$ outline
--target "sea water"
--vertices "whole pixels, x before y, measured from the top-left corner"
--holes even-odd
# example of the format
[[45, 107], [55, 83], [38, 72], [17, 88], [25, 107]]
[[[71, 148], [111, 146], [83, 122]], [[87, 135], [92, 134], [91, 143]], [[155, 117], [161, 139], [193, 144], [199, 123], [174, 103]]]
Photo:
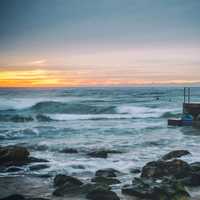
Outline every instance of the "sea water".
[[[49, 168], [34, 172], [27, 169], [22, 173], [31, 174], [51, 174], [52, 176], [59, 173], [64, 173], [84, 178], [92, 177], [95, 171], [102, 168], [112, 167], [128, 174], [131, 168], [141, 168], [145, 163], [159, 158], [170, 151], [176, 149], [185, 149], [190, 151], [193, 155], [184, 157], [188, 162], [199, 161], [200, 153], [200, 130], [190, 127], [169, 127], [166, 120], [171, 117], [180, 117], [182, 112], [183, 93], [183, 89], [178, 87], [124, 87], [122, 88], [79, 88], [45, 89], [0, 89], [0, 145], [3, 146], [16, 144], [27, 147], [30, 151], [32, 156], [49, 160]], [[109, 154], [107, 159], [89, 157], [86, 153], [93, 150], [102, 148], [106, 149], [123, 151], [119, 154]], [[192, 91], [192, 101], [200, 101], [200, 89], [195, 87]], [[59, 152], [66, 147], [78, 149], [79, 154], [68, 154]], [[21, 172], [10, 172], [9, 176], [15, 175]], [[9, 174], [1, 173], [1, 177]], [[38, 115], [43, 117], [43, 120], [39, 119]]]

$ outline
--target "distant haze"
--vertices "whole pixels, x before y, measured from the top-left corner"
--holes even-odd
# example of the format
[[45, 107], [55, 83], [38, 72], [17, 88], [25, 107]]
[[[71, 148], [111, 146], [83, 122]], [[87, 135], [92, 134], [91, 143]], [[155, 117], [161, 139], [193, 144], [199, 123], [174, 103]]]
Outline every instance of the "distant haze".
[[161, 85], [177, 84], [186, 85], [190, 84], [195, 85], [200, 85], [200, 0], [194, 0], [77, 0], [0, 0], [0, 87], [43, 87], [88, 86], [110, 86]]

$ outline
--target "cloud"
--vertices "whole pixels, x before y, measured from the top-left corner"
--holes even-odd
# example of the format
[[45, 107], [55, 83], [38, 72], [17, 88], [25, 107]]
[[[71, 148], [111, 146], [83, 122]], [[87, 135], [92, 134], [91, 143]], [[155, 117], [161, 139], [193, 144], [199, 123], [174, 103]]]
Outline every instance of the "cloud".
[[28, 65], [38, 66], [42, 65], [47, 64], [47, 60], [45, 59], [41, 59], [39, 60], [35, 60], [28, 63]]

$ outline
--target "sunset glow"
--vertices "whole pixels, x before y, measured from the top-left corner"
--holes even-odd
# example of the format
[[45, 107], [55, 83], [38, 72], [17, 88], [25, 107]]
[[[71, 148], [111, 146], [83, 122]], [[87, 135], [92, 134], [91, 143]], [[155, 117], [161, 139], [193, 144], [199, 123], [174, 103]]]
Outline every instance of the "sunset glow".
[[[151, 5], [150, 3], [144, 0], [125, 1], [125, 2], [109, 0], [106, 4], [88, 1], [84, 5], [80, 5], [71, 0], [56, 2], [50, 0], [46, 6], [45, 1], [38, 0], [31, 2], [23, 1], [22, 5], [5, 3], [2, 8], [8, 12], [0, 11], [3, 20], [1, 24], [2, 30], [4, 30], [0, 36], [0, 87], [63, 87], [86, 86], [109, 86], [169, 84], [200, 84], [200, 36], [199, 10], [200, 4], [197, 0], [188, 1], [182, 0], [185, 3], [160, 1], [156, 4]], [[10, 15], [12, 7], [12, 16]]]

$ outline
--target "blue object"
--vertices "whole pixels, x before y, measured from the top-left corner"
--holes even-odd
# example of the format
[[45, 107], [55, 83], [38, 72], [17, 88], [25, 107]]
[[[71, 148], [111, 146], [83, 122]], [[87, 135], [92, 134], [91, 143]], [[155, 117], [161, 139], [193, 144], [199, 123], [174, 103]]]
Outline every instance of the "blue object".
[[189, 114], [184, 114], [181, 119], [182, 119], [182, 125], [191, 126], [193, 121], [193, 116]]

